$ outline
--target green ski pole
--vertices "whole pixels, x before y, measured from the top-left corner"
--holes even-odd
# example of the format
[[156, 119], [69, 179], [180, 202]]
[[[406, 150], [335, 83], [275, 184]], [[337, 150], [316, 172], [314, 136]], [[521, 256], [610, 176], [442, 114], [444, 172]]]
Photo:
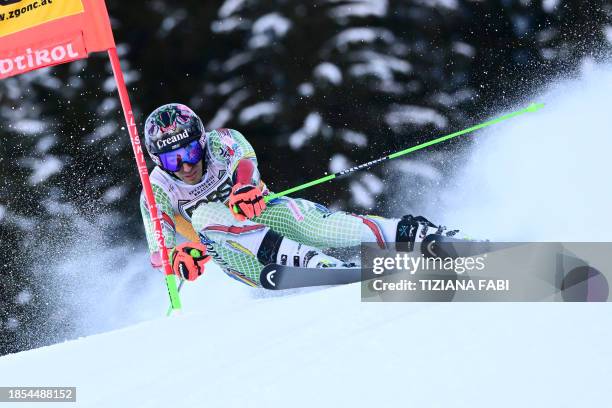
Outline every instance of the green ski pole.
[[[264, 197], [266, 203], [277, 198], [329, 181], [352, 173], [356, 171], [365, 169], [382, 162], [400, 157], [456, 137], [470, 133], [475, 131], [501, 122], [529, 112], [535, 112], [544, 107], [544, 103], [532, 103], [528, 107], [479, 124], [451, 134], [437, 138], [383, 157], [340, 171], [286, 190], [281, 192], [268, 195]], [[236, 205], [232, 208], [237, 214], [240, 210]]]
[[[182, 287], [184, 283], [184, 279], [180, 279], [180, 282], [176, 290], [177, 297], [180, 292]], [[173, 307], [173, 305], [171, 304], [168, 309], [166, 315], [166, 316], [170, 316], [171, 315], [173, 310], [175, 310]], [[173, 282], [176, 284], [176, 281]], [[179, 309], [181, 308], [177, 309], [177, 310], [181, 310]], [[178, 301], [180, 302], [180, 300]], [[178, 304], [180, 305], [180, 303]]]

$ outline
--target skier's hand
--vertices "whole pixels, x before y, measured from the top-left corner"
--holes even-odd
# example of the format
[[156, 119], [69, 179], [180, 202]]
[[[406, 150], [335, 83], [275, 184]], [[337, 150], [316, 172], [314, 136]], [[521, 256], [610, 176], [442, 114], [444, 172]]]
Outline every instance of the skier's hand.
[[177, 246], [170, 252], [170, 259], [173, 271], [176, 275], [184, 279], [192, 281], [201, 275], [204, 272], [205, 264], [212, 258], [208, 255], [206, 255], [206, 247], [200, 243], [188, 242]]
[[[232, 189], [229, 200], [229, 207], [232, 214], [237, 220], [242, 221], [253, 218], [260, 215], [266, 209], [266, 205], [261, 189], [253, 185], [246, 185], [238, 183]], [[236, 205], [240, 211], [238, 213], [234, 210]]]

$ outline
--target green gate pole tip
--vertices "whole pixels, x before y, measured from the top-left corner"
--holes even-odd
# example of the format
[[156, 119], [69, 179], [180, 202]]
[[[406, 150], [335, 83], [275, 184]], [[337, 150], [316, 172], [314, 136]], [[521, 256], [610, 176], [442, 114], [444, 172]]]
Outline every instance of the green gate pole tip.
[[166, 316], [168, 316], [175, 310], [181, 310], [182, 306], [180, 300], [179, 294], [176, 283], [176, 279], [174, 275], [166, 275], [166, 281], [167, 287], [170, 298], [171, 304], [169, 309]]
[[528, 106], [526, 110], [529, 112], [535, 112], [541, 109], [545, 106], [544, 103], [532, 103], [532, 104]]

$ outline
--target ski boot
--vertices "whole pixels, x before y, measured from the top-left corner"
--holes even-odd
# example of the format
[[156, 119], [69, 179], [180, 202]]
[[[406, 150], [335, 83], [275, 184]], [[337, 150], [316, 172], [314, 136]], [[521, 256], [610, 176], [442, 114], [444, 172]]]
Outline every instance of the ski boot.
[[283, 238], [279, 247], [277, 257], [277, 263], [281, 265], [310, 268], [327, 268], [350, 267], [352, 266], [346, 263], [341, 260], [325, 254], [319, 250], [313, 247], [285, 238]]
[[449, 258], [467, 257], [485, 253], [491, 249], [488, 241], [479, 241], [458, 237], [459, 230], [450, 230], [445, 226], [441, 225], [437, 226], [423, 216], [419, 216], [405, 215], [399, 222], [397, 227], [396, 242], [396, 249], [399, 251], [411, 252], [416, 251], [421, 253], [426, 257], [436, 257]]
[[396, 243], [402, 250], [410, 252], [415, 249], [415, 245], [424, 241], [429, 235], [436, 235], [442, 237], [454, 237], [460, 230], [449, 230], [444, 226], [438, 226], [434, 224], [426, 218], [421, 216], [404, 215], [398, 223], [396, 235]]

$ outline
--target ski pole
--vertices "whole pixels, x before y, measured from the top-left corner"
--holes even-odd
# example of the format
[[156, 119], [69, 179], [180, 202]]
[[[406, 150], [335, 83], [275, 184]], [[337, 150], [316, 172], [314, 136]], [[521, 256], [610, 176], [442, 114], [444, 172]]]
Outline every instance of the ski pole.
[[[397, 158], [453, 138], [484, 128], [529, 112], [535, 112], [544, 107], [544, 103], [533, 103], [526, 108], [499, 117], [468, 128], [445, 136], [440, 137], [380, 158], [340, 171], [286, 190], [281, 192], [268, 195], [263, 198], [266, 203], [272, 200], [317, 185], [349, 174], [359, 170], [365, 169], [385, 161]], [[238, 213], [240, 209], [235, 205], [232, 209]]]
[[[184, 279], [180, 279], [179, 286], [178, 284], [177, 291], [177, 295], [179, 294], [184, 283]], [[172, 305], [170, 305], [167, 311], [167, 316], [170, 316], [172, 312], [174, 309]]]

